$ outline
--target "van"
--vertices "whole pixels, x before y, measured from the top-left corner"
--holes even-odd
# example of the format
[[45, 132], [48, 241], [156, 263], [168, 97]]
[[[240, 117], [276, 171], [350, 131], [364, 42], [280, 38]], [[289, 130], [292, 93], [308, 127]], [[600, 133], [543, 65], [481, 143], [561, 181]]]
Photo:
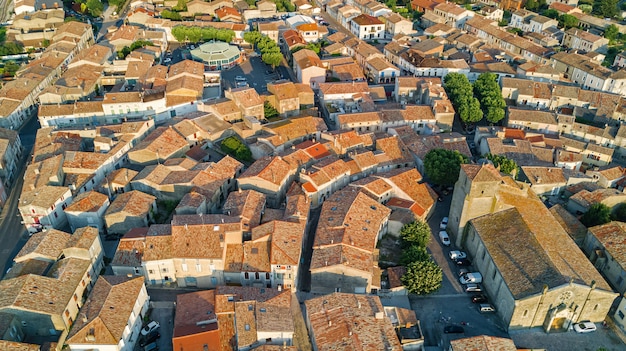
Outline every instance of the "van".
[[439, 237], [443, 245], [448, 246], [450, 246], [450, 240], [448, 235], [446, 231], [440, 231], [439, 233]]
[[158, 346], [157, 346], [156, 342], [154, 342], [149, 344], [144, 347], [144, 351], [156, 351], [158, 350]]
[[482, 283], [482, 276], [479, 272], [476, 272], [472, 273], [468, 273], [460, 277], [459, 280], [461, 284], [465, 284], [474, 283], [479, 284], [477, 283]]

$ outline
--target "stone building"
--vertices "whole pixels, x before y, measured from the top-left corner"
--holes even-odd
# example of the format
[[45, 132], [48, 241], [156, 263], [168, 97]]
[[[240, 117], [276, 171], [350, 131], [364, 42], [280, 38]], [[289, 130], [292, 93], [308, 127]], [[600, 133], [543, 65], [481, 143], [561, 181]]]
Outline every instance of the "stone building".
[[597, 322], [604, 320], [616, 296], [608, 284], [527, 184], [518, 183], [509, 177], [503, 176], [491, 165], [462, 165], [459, 179], [455, 186], [449, 218], [448, 228], [457, 246], [466, 249], [476, 268], [483, 276], [484, 289], [494, 303], [499, 315], [510, 329], [541, 327], [547, 332], [566, 330], [574, 323], [586, 320]]

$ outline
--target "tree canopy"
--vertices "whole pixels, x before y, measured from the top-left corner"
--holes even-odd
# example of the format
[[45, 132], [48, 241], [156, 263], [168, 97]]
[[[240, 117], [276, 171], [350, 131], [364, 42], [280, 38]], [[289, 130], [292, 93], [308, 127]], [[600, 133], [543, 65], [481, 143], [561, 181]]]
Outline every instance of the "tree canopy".
[[458, 179], [460, 171], [460, 165], [469, 162], [468, 157], [460, 153], [456, 150], [452, 151], [444, 149], [433, 149], [426, 154], [424, 160], [424, 167], [426, 175], [435, 183], [441, 185], [449, 186], [453, 185]]
[[589, 209], [581, 218], [580, 220], [586, 227], [590, 227], [607, 223], [611, 221], [611, 209], [606, 205], [602, 203], [594, 203]]
[[241, 161], [248, 161], [246, 162], [252, 161], [252, 155], [250, 149], [242, 142], [237, 138], [232, 136], [223, 140], [221, 144], [221, 149], [226, 153]]
[[498, 76], [496, 74], [489, 72], [480, 74], [473, 86], [474, 93], [479, 102], [485, 117], [490, 123], [497, 123], [505, 117], [505, 110], [506, 104], [502, 96], [501, 89], [497, 81]]
[[406, 266], [414, 262], [427, 260], [431, 259], [425, 247], [414, 245], [412, 245], [407, 248], [403, 249], [401, 254], [400, 261], [400, 265]]
[[234, 31], [229, 29], [220, 29], [212, 27], [200, 27], [194, 26], [190, 27], [179, 25], [172, 28], [172, 35], [180, 42], [195, 42], [215, 40], [221, 41], [229, 43], [234, 39], [235, 35]]
[[622, 222], [626, 222], [626, 203], [621, 203], [623, 204], [618, 205], [613, 214], [611, 217], [614, 220]]
[[615, 24], [611, 24], [605, 29], [604, 36], [605, 38], [609, 39], [611, 45], [619, 36], [619, 29]]
[[104, 8], [103, 3], [99, 0], [87, 0], [86, 4], [86, 8], [90, 15], [94, 17], [99, 17], [102, 13]]
[[576, 27], [579, 25], [579, 20], [575, 16], [568, 14], [563, 14], [563, 15], [559, 17], [559, 24], [565, 29]]
[[411, 263], [407, 266], [407, 272], [402, 276], [401, 280], [409, 292], [414, 294], [423, 295], [431, 293], [437, 290], [441, 287], [443, 275], [441, 268], [431, 259], [423, 261], [418, 261]]
[[419, 220], [421, 221], [416, 221], [403, 225], [400, 232], [401, 237], [405, 247], [409, 246], [414, 245], [425, 248], [430, 240], [430, 236], [431, 232], [430, 228], [426, 222]]
[[601, 0], [593, 4], [593, 12], [602, 16], [605, 18], [612, 18], [617, 16], [619, 12], [618, 0]]
[[279, 113], [276, 108], [273, 107], [270, 102], [266, 101], [264, 103], [264, 115], [265, 119], [269, 119], [275, 117], [276, 117], [280, 114]]
[[510, 159], [505, 156], [501, 155], [496, 155], [489, 153], [483, 156], [494, 163], [495, 168], [500, 167], [500, 171], [504, 173], [510, 174], [514, 176], [518, 173], [518, 166], [514, 160]]
[[160, 16], [165, 19], [169, 19], [173, 21], [182, 21], [182, 16], [177, 12], [169, 10], [166, 9], [166, 10], [161, 11]]
[[480, 108], [480, 102], [472, 95], [472, 86], [471, 84], [465, 75], [458, 73], [450, 73], [444, 77], [444, 88], [462, 121], [467, 124], [475, 123], [481, 120], [483, 116], [483, 112]]

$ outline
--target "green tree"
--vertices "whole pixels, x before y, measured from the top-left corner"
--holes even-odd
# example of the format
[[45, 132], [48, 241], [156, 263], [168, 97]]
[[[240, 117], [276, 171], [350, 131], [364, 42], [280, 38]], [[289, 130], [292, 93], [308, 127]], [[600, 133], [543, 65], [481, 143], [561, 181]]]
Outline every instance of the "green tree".
[[239, 160], [248, 162], [252, 160], [251, 152], [249, 148], [237, 138], [233, 136], [227, 138], [222, 141], [221, 146], [221, 150]]
[[173, 10], [178, 11], [186, 11], [187, 9], [187, 1], [185, 0], [178, 0], [177, 3], [177, 5], [173, 7]]
[[426, 222], [419, 220], [421, 221], [416, 221], [403, 225], [400, 231], [400, 235], [403, 243], [405, 247], [411, 246], [415, 245], [416, 246], [425, 248], [427, 245], [430, 239], [431, 232], [430, 228]]
[[611, 24], [611, 25], [607, 27], [604, 33], [604, 37], [608, 39], [610, 44], [613, 44], [615, 41], [619, 36], [619, 31], [618, 27], [614, 24]]
[[483, 156], [492, 162], [496, 168], [499, 167], [501, 172], [515, 176], [518, 172], [518, 166], [514, 160], [510, 159], [505, 156], [501, 155], [496, 155], [489, 153]]
[[616, 209], [614, 211], [611, 217], [614, 220], [622, 222], [626, 222], [626, 203], [621, 203], [623, 204], [618, 205]]
[[474, 94], [479, 101], [483, 112], [488, 121], [492, 123], [497, 123], [505, 117], [504, 109], [506, 104], [502, 96], [501, 89], [497, 81], [497, 75], [489, 72], [481, 73], [473, 86], [474, 88]]
[[549, 18], [556, 19], [559, 17], [559, 13], [557, 10], [553, 9], [549, 9], [542, 12], [542, 15]]
[[610, 222], [611, 218], [611, 209], [607, 205], [600, 203], [594, 203], [589, 209], [581, 218], [580, 220], [586, 227], [590, 227], [603, 224]]
[[252, 45], [256, 45], [258, 43], [262, 36], [260, 32], [256, 31], [248, 31], [250, 32], [245, 32], [243, 36], [244, 41]]
[[539, 4], [538, 1], [534, 0], [528, 0], [525, 5], [525, 8], [531, 11], [535, 11], [539, 8]]
[[152, 46], [154, 45], [151, 41], [147, 40], [138, 40], [134, 42], [133, 42], [129, 48], [131, 52], [137, 49], [142, 48], [146, 46]]
[[471, 84], [465, 75], [458, 73], [450, 73], [444, 77], [444, 87], [457, 113], [463, 122], [467, 124], [475, 123], [481, 120], [483, 115], [480, 109], [480, 105], [473, 97]]
[[117, 55], [119, 59], [124, 59], [129, 55], [131, 51], [129, 47], [127, 45], [120, 50], [117, 51]]
[[175, 21], [182, 21], [182, 19], [181, 15], [177, 12], [172, 11], [168, 10], [165, 10], [161, 11], [161, 17], [165, 19], [169, 19]]
[[439, 185], [452, 186], [458, 179], [460, 171], [460, 165], [470, 162], [469, 161], [468, 157], [460, 153], [456, 150], [452, 151], [444, 149], [433, 149], [426, 154], [424, 158], [424, 168], [426, 174], [430, 180]]
[[279, 50], [278, 52], [274, 52], [264, 53], [262, 56], [262, 61], [267, 64], [272, 66], [272, 68], [275, 68], [281, 64], [283, 57]]
[[101, 15], [104, 8], [103, 3], [99, 0], [87, 0], [86, 5], [86, 7], [90, 15], [94, 17], [97, 17]]
[[14, 76], [16, 72], [20, 69], [20, 65], [16, 63], [13, 61], [9, 61], [5, 63], [3, 70], [5, 76]]
[[272, 117], [277, 117], [279, 114], [278, 110], [271, 105], [272, 104], [267, 101], [265, 101], [264, 104], [264, 117], [267, 119], [274, 118]]
[[406, 266], [414, 262], [429, 260], [430, 256], [427, 251], [425, 247], [423, 247], [416, 245], [412, 245], [407, 248], [403, 249], [401, 254], [400, 261], [400, 265]]
[[574, 28], [572, 27], [577, 27], [579, 23], [579, 20], [574, 16], [569, 14], [565, 14], [559, 17], [559, 24], [565, 29]]
[[414, 294], [423, 295], [431, 293], [437, 290], [441, 287], [443, 276], [441, 268], [431, 259], [424, 261], [420, 261], [414, 262], [408, 265], [406, 274], [401, 278], [402, 282], [410, 293]]
[[593, 12], [598, 14], [606, 18], [612, 18], [617, 16], [619, 9], [618, 4], [618, 0], [601, 0], [594, 4], [594, 10]]

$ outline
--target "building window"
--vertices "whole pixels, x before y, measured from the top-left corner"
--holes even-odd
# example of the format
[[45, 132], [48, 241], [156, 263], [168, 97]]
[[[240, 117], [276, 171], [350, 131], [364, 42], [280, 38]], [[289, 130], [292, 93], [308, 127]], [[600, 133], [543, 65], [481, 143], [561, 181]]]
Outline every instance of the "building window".
[[622, 311], [618, 311], [618, 315], [621, 320], [625, 319], [624, 318], [624, 313]]
[[250, 330], [250, 325], [249, 324], [245, 324], [245, 330], [248, 331]]
[[150, 274], [153, 274], [155, 272], [152, 270], [148, 270], [149, 275]]
[[188, 271], [188, 267], [186, 263], [183, 263], [182, 265], [182, 269], [185, 273], [186, 272]]
[[528, 313], [528, 310], [525, 310], [523, 314], [523, 317], [527, 317]]
[[595, 305], [593, 310], [596, 311], [598, 309], [599, 305], [600, 304], [597, 304]]
[[161, 270], [163, 273], [167, 273], [168, 271], [168, 269], [166, 268], [162, 268], [162, 270]]
[[249, 274], [250, 273], [246, 272], [244, 274], [244, 279], [248, 280], [249, 278]]
[[197, 272], [201, 272], [202, 270], [201, 266], [200, 264], [196, 264], [196, 270]]

